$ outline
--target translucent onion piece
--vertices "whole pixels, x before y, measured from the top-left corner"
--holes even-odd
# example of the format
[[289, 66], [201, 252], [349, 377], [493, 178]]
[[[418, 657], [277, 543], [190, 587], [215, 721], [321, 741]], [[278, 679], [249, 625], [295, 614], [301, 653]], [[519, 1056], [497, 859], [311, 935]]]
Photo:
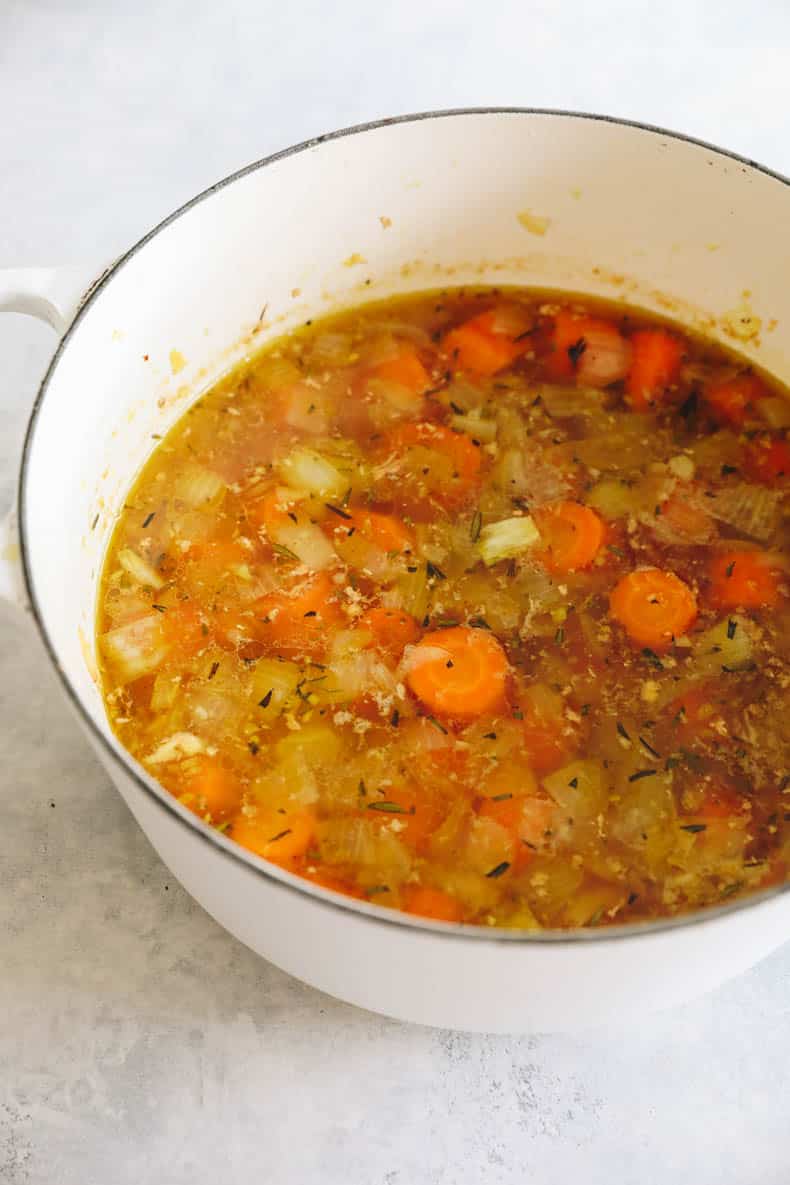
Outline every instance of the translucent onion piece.
[[133, 577], [139, 584], [156, 589], [161, 588], [165, 582], [155, 569], [137, 553], [130, 549], [122, 549], [118, 557], [121, 567]]
[[575, 387], [557, 386], [546, 384], [534, 387], [535, 397], [539, 396], [544, 408], [552, 417], [563, 418], [587, 414], [592, 411], [599, 411], [603, 408], [604, 398], [602, 392], [594, 388], [581, 386]]
[[760, 541], [765, 541], [771, 538], [779, 527], [781, 520], [780, 507], [784, 496], [782, 492], [759, 486], [742, 483], [719, 491], [713, 498], [696, 492], [692, 497], [693, 504], [711, 516]]
[[624, 378], [630, 369], [633, 349], [627, 339], [607, 329], [591, 329], [584, 331], [585, 348], [579, 359], [577, 367], [577, 376], [580, 384], [596, 388], [603, 388]]

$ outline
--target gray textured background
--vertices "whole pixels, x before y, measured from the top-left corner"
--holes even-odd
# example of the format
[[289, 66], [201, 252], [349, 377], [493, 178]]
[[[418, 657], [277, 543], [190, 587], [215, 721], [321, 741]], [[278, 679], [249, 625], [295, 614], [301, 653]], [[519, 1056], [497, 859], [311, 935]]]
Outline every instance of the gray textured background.
[[[0, 605], [0, 1181], [5, 1185], [424, 1185], [566, 1185], [574, 1179], [589, 1185], [786, 1185], [790, 1172], [787, 1126], [789, 947], [740, 980], [694, 1005], [618, 1033], [517, 1039], [469, 1037], [404, 1027], [346, 1007], [296, 983], [240, 947], [185, 897], [150, 850], [77, 732], [28, 624]], [[220, 176], [289, 142], [351, 122], [419, 108], [497, 102], [600, 110], [686, 130], [790, 172], [787, 3], [665, 2], [506, 0], [487, 6], [428, 0], [398, 3], [210, 0], [0, 0], [0, 267], [110, 257], [182, 201]], [[0, 506], [9, 496], [25, 414], [53, 341], [46, 328], [7, 316], [0, 325]]]

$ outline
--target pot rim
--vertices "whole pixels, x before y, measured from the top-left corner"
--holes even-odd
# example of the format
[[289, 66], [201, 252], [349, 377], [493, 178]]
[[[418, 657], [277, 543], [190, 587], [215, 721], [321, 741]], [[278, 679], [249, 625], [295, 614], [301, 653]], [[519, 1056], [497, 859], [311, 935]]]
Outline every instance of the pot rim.
[[332, 141], [384, 129], [394, 125], [469, 116], [544, 116], [612, 124], [688, 144], [727, 159], [790, 187], [789, 177], [745, 157], [702, 140], [655, 125], [602, 114], [550, 108], [510, 106], [485, 106], [444, 109], [387, 117], [322, 134], [276, 152], [235, 171], [198, 193], [152, 228], [109, 267], [88, 290], [74, 318], [58, 344], [40, 384], [26, 428], [17, 487], [20, 551], [24, 581], [34, 623], [67, 697], [93, 739], [115, 761], [154, 804], [177, 819], [224, 858], [235, 861], [284, 890], [310, 898], [318, 907], [352, 915], [374, 926], [396, 926], [419, 934], [512, 946], [544, 944], [562, 946], [639, 938], [725, 919], [729, 915], [758, 907], [790, 890], [790, 882], [724, 904], [662, 920], [620, 924], [602, 929], [546, 930], [521, 932], [455, 923], [435, 922], [352, 898], [317, 885], [257, 857], [199, 819], [156, 782], [112, 735], [106, 735], [95, 723], [58, 658], [38, 602], [27, 546], [27, 478], [36, 425], [51, 381], [60, 360], [82, 320], [112, 278], [155, 237], [198, 204], [251, 173]]

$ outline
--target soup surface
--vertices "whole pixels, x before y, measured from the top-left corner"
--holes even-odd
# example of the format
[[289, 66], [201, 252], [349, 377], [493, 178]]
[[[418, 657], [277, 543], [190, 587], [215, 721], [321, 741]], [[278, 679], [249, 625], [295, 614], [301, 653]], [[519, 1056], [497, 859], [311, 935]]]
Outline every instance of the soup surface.
[[323, 886], [434, 919], [521, 928], [593, 926], [674, 915], [784, 880], [790, 848], [790, 607], [787, 572], [790, 407], [781, 392], [731, 355], [635, 312], [518, 290], [455, 290], [367, 305], [286, 336], [206, 393], [156, 449], [126, 501], [105, 562], [98, 625], [104, 693], [111, 724], [124, 746], [180, 801], [244, 847]]

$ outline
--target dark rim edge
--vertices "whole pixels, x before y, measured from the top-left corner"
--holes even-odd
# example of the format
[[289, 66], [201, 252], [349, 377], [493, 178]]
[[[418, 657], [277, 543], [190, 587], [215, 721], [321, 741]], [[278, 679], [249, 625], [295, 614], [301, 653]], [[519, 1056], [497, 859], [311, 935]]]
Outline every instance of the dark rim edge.
[[119, 765], [154, 804], [183, 823], [213, 849], [283, 889], [309, 898], [320, 907], [352, 914], [368, 923], [395, 926], [419, 933], [521, 947], [522, 943], [560, 945], [632, 939], [720, 920], [736, 912], [754, 908], [790, 890], [790, 883], [752, 894], [725, 905], [699, 910], [662, 921], [624, 923], [603, 929], [549, 930], [523, 933], [489, 929], [479, 926], [432, 922], [351, 898], [323, 888], [255, 857], [186, 810], [138, 764], [114, 737], [103, 732], [92, 718], [60, 662], [48, 632], [37, 599], [26, 543], [28, 467], [36, 426], [46, 393], [61, 357], [81, 321], [113, 277], [157, 235], [191, 209], [233, 183], [269, 165], [336, 140], [397, 125], [459, 116], [536, 115], [608, 123], [686, 143], [728, 159], [788, 186], [790, 180], [782, 174], [745, 157], [702, 140], [658, 126], [607, 115], [550, 108], [497, 106], [447, 109], [386, 117], [317, 136], [276, 152], [238, 170], [197, 194], [153, 227], [94, 281], [81, 301], [77, 313], [58, 344], [42, 380], [32, 406], [24, 438], [17, 488], [20, 552], [25, 586], [37, 631], [71, 705], [99, 746]]

